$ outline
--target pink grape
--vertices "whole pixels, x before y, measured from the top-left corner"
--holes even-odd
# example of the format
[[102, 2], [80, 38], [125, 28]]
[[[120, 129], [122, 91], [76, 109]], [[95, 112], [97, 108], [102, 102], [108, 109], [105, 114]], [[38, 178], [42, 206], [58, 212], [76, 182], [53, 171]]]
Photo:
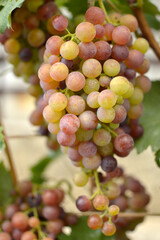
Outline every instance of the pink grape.
[[97, 150], [97, 146], [91, 141], [87, 141], [89, 142], [84, 142], [80, 143], [79, 148], [78, 146], [78, 151], [82, 157], [91, 157], [96, 154]]
[[68, 113], [76, 115], [80, 115], [83, 111], [84, 113], [85, 108], [85, 104], [86, 105], [84, 100], [81, 96], [75, 95], [70, 97], [69, 96], [68, 103], [66, 109], [68, 112]]
[[95, 45], [97, 49], [97, 51], [95, 57], [96, 59], [101, 60], [106, 60], [110, 57], [111, 53], [111, 49], [110, 45], [105, 41], [102, 40], [95, 42]]
[[82, 129], [87, 130], [91, 130], [95, 129], [98, 123], [98, 119], [95, 113], [91, 111], [85, 111], [79, 115], [80, 125]]
[[131, 136], [127, 134], [122, 134], [118, 136], [117, 136], [114, 141], [114, 146], [117, 151], [121, 153], [129, 151], [133, 148], [134, 144], [134, 142]]
[[103, 23], [105, 20], [105, 14], [103, 10], [101, 8], [93, 6], [94, 7], [90, 7], [86, 12], [85, 15], [86, 21], [90, 22], [95, 25], [98, 24], [103, 24]]
[[92, 170], [96, 169], [100, 166], [101, 162], [101, 157], [97, 152], [94, 156], [90, 157], [84, 157], [82, 161], [85, 168]]
[[78, 46], [79, 46], [79, 57], [86, 60], [86, 59], [93, 58], [95, 55], [97, 51], [96, 45], [92, 42], [88, 42], [88, 43], [81, 42]]
[[105, 36], [105, 30], [104, 26], [103, 26], [99, 24], [97, 24], [96, 26], [95, 24], [96, 34], [95, 38], [97, 39], [99, 39], [103, 38], [104, 34]]
[[61, 37], [57, 36], [53, 36], [49, 38], [46, 43], [46, 47], [47, 51], [51, 54], [57, 55], [60, 54], [60, 48], [63, 43], [63, 41]]
[[64, 133], [69, 134], [73, 134], [77, 131], [80, 126], [80, 121], [78, 117], [76, 115], [72, 114], [67, 114], [63, 116], [60, 121], [60, 128]]
[[69, 70], [67, 66], [63, 63], [58, 62], [58, 63], [53, 64], [50, 69], [50, 76], [51, 76], [53, 80], [58, 81], [62, 81], [67, 78], [68, 74], [69, 74]]
[[85, 42], [89, 42], [93, 40], [96, 34], [96, 30], [93, 24], [89, 22], [83, 22], [81, 23], [77, 26], [75, 31], [76, 35], [76, 36], [80, 41]]
[[59, 131], [57, 135], [57, 140], [60, 145], [69, 147], [73, 146], [73, 145], [76, 140], [76, 135], [74, 134], [67, 134], [62, 131]]
[[114, 42], [119, 45], [125, 45], [130, 40], [131, 34], [129, 29], [125, 26], [117, 26], [119, 27], [115, 27], [112, 33], [112, 37]]
[[85, 85], [85, 78], [83, 74], [77, 71], [76, 71], [69, 73], [69, 74], [66, 80], [66, 84], [69, 89], [73, 91], [80, 91]]
[[130, 50], [128, 58], [125, 60], [125, 62], [127, 66], [127, 67], [135, 69], [139, 67], [141, 67], [139, 66], [143, 63], [144, 59], [144, 55], [140, 52], [137, 50], [131, 49], [133, 50]]
[[58, 31], [63, 31], [67, 28], [68, 24], [68, 21], [66, 17], [62, 15], [57, 15], [53, 18], [52, 23], [53, 27]]

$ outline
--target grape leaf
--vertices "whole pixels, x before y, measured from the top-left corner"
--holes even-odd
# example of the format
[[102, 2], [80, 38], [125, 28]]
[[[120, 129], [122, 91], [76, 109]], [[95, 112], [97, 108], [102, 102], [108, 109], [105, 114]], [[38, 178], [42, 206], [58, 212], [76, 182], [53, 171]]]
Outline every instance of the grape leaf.
[[160, 14], [160, 12], [157, 7], [158, 6], [156, 6], [149, 0], [143, 0], [143, 9], [144, 13], [145, 13], [153, 15]]
[[74, 17], [80, 14], [84, 14], [88, 7], [87, 0], [75, 0], [77, 1], [73, 0], [69, 0], [65, 2], [64, 2], [63, 6], [67, 7], [70, 12], [72, 13], [73, 17]]
[[56, 160], [57, 156], [58, 156], [62, 153], [59, 151], [55, 151], [57, 152], [53, 152], [52, 154], [45, 157], [39, 160], [38, 163], [36, 163], [33, 167], [32, 165], [31, 172], [31, 180], [32, 182], [41, 184], [42, 183], [45, 181], [45, 177], [43, 176], [44, 174], [45, 169], [47, 168], [50, 163]]
[[3, 0], [2, 3], [3, 5], [4, 3], [4, 7], [1, 9], [0, 14], [0, 32], [3, 33], [7, 27], [11, 27], [11, 14], [14, 9], [21, 7], [21, 6], [24, 1], [25, 0], [9, 0], [6, 2]]
[[144, 135], [139, 139], [135, 142], [135, 146], [137, 150], [138, 153], [140, 153], [145, 150], [150, 145], [153, 151], [153, 152], [157, 152], [160, 148], [160, 113], [159, 109], [160, 95], [160, 81], [156, 81], [158, 82], [152, 82], [152, 87], [150, 91], [146, 94], [145, 93], [144, 102], [144, 112], [140, 120], [140, 122], [142, 125], [144, 129]]
[[155, 154], [155, 159], [156, 163], [158, 166], [159, 168], [160, 166], [160, 148]]
[[10, 195], [13, 188], [13, 185], [10, 172], [6, 169], [3, 163], [4, 162], [0, 162], [0, 206], [4, 206], [9, 202], [10, 198], [11, 195]]
[[101, 229], [97, 230], [93, 230], [88, 227], [87, 222], [87, 217], [85, 216], [81, 217], [80, 217], [77, 224], [76, 225], [71, 227], [72, 230], [70, 235], [68, 236], [64, 234], [62, 234], [58, 235], [58, 239], [61, 240], [91, 240], [89, 239], [96, 240], [115, 240], [115, 238], [114, 236], [110, 237], [107, 237], [101, 233]]
[[149, 14], [145, 14], [145, 17], [150, 27], [155, 29], [158, 30], [160, 29], [160, 21], [153, 15]]
[[7, 4], [8, 0], [0, 0], [0, 6], [5, 6]]
[[3, 130], [3, 129], [0, 125], [0, 152], [5, 146], [4, 139]]

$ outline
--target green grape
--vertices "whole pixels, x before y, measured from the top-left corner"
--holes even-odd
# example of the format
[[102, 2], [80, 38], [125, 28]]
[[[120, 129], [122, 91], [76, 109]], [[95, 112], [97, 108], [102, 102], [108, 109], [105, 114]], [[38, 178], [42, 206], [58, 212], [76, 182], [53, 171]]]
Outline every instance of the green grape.
[[45, 34], [42, 30], [37, 28], [38, 29], [34, 29], [29, 32], [27, 36], [28, 43], [33, 47], [40, 47], [43, 43], [44, 45], [45, 39]]
[[121, 76], [116, 76], [118, 77], [114, 77], [111, 81], [110, 86], [110, 88], [115, 94], [120, 95], [120, 96], [125, 94], [128, 90], [130, 86], [129, 82], [126, 78]]
[[104, 123], [110, 123], [114, 120], [115, 116], [115, 110], [113, 108], [107, 109], [105, 109], [101, 107], [99, 107], [97, 111], [97, 116], [100, 121]]
[[58, 112], [64, 110], [66, 108], [67, 104], [68, 101], [66, 96], [62, 93], [58, 92], [57, 92], [53, 94], [52, 94], [50, 98], [49, 99], [49, 105], [53, 110]]
[[5, 49], [6, 52], [12, 54], [17, 54], [19, 52], [20, 48], [21, 47], [19, 42], [18, 41], [18, 40], [11, 38], [7, 40], [4, 45]]
[[57, 112], [53, 111], [49, 105], [48, 105], [44, 108], [43, 113], [44, 119], [48, 122], [55, 123], [60, 120], [63, 114], [63, 112], [61, 111]]
[[133, 49], [135, 49], [139, 51], [144, 54], [148, 51], [149, 47], [149, 44], [147, 40], [143, 38], [137, 38], [133, 44]]
[[53, 81], [53, 80], [49, 73], [50, 72], [50, 68], [51, 68], [50, 64], [42, 64], [39, 69], [38, 72], [38, 76], [41, 81], [48, 83]]
[[15, 66], [17, 66], [20, 61], [19, 56], [16, 54], [8, 54], [6, 57], [7, 61]]
[[108, 59], [110, 60], [105, 61], [103, 65], [103, 71], [104, 71], [106, 75], [111, 76], [112, 76], [112, 77], [117, 75], [120, 71], [120, 66], [119, 62], [113, 59]]
[[110, 128], [112, 128], [114, 130], [118, 128], [119, 126], [120, 125], [115, 123], [111, 123], [109, 124]]
[[94, 79], [89, 78], [85, 80], [87, 81], [86, 82], [85, 85], [83, 89], [86, 94], [89, 94], [94, 91], [98, 91], [100, 86], [99, 83], [100, 82], [96, 79]]
[[77, 44], [73, 41], [69, 40], [71, 41], [68, 41], [62, 44], [60, 48], [60, 53], [62, 57], [68, 60], [72, 60], [76, 58], [78, 56], [79, 52], [79, 48]]
[[124, 100], [122, 96], [118, 96], [117, 99], [117, 104], [121, 104], [120, 105], [124, 103]]
[[116, 205], [113, 205], [109, 206], [109, 214], [110, 216], [114, 216], [118, 215], [118, 214], [120, 210], [118, 206]]
[[87, 103], [89, 107], [94, 108], [98, 108], [99, 106], [98, 99], [99, 93], [100, 92], [94, 91], [90, 93], [89, 94], [87, 97]]
[[85, 85], [85, 81], [86, 83], [84, 75], [80, 72], [78, 71], [74, 71], [70, 73], [69, 74], [66, 80], [66, 84], [68, 88], [72, 91], [76, 91], [74, 92], [80, 91]]
[[143, 99], [144, 95], [142, 90], [140, 88], [136, 87], [135, 86], [133, 94], [129, 100], [132, 105], [137, 105], [141, 103]]
[[110, 143], [104, 146], [98, 146], [98, 153], [103, 157], [109, 156], [113, 154], [113, 145], [110, 141]]
[[31, 12], [37, 12], [38, 8], [42, 5], [44, 1], [42, 0], [35, 0], [37, 1], [30, 0], [26, 0], [25, 5], [26, 3], [27, 9]]
[[98, 77], [101, 73], [102, 71], [102, 67], [99, 61], [95, 59], [89, 59], [85, 61], [84, 62], [82, 66], [82, 71], [85, 76], [89, 78], [94, 78]]
[[130, 82], [128, 82], [129, 86], [129, 88], [125, 94], [123, 94], [123, 98], [129, 98], [133, 95], [134, 91], [134, 87], [132, 83]]
[[107, 130], [103, 129], [97, 129], [99, 130], [95, 130], [94, 133], [93, 137], [93, 141], [97, 146], [101, 146], [101, 147], [105, 146], [110, 143], [111, 139], [111, 135]]
[[73, 180], [75, 184], [76, 185], [80, 187], [85, 186], [88, 182], [88, 175], [84, 172], [78, 172], [80, 173], [76, 173], [73, 179]]
[[100, 106], [106, 109], [112, 108], [116, 103], [117, 99], [117, 95], [112, 91], [107, 89], [108, 90], [104, 90], [100, 92], [98, 98], [98, 102]]
[[91, 139], [93, 135], [93, 130], [89, 130], [87, 131], [81, 128], [80, 127], [76, 133], [76, 137], [78, 141], [87, 141], [91, 140]]
[[21, 75], [25, 75], [29, 76], [33, 74], [34, 72], [34, 67], [32, 62], [20, 62], [17, 67], [19, 72]]

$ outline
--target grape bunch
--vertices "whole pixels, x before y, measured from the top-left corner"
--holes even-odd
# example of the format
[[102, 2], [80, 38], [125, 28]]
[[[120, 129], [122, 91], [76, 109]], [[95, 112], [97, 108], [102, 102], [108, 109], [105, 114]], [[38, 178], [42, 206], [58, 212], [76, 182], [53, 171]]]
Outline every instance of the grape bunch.
[[75, 225], [78, 219], [75, 214], [66, 213], [61, 206], [64, 198], [64, 191], [59, 188], [41, 188], [35, 192], [34, 189], [34, 185], [29, 181], [22, 181], [18, 186], [17, 190], [13, 191], [12, 194], [13, 202], [5, 208], [5, 212], [0, 214], [0, 226], [1, 224], [0, 240], [12, 240], [10, 239], [19, 240], [34, 240], [38, 239], [49, 240], [57, 239], [56, 236], [61, 233], [64, 226], [68, 226]]

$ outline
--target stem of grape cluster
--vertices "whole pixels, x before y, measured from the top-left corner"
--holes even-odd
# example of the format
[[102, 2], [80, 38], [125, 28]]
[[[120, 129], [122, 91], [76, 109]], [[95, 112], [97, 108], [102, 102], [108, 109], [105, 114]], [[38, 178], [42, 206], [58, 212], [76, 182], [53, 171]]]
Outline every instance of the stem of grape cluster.
[[117, 137], [117, 135], [115, 131], [114, 131], [108, 126], [104, 124], [101, 125], [101, 126], [108, 131], [115, 137]]
[[107, 214], [108, 214], [109, 210], [109, 208], [107, 207], [103, 214], [100, 215], [101, 219], [102, 218]]
[[101, 189], [99, 179], [97, 170], [94, 170], [94, 174], [95, 182], [97, 189], [97, 194], [103, 194]]
[[98, 0], [98, 3], [101, 9], [104, 11], [106, 20], [108, 23], [112, 23], [111, 22], [108, 16], [106, 9], [104, 5], [103, 0]]
[[95, 5], [95, 0], [88, 0], [88, 8], [89, 8]]
[[113, 8], [112, 9], [116, 11], [116, 12], [120, 12], [120, 11], [111, 0], [106, 0], [106, 1], [108, 4], [109, 5]]
[[137, 7], [140, 7], [140, 9], [143, 5], [143, 0], [137, 0]]

